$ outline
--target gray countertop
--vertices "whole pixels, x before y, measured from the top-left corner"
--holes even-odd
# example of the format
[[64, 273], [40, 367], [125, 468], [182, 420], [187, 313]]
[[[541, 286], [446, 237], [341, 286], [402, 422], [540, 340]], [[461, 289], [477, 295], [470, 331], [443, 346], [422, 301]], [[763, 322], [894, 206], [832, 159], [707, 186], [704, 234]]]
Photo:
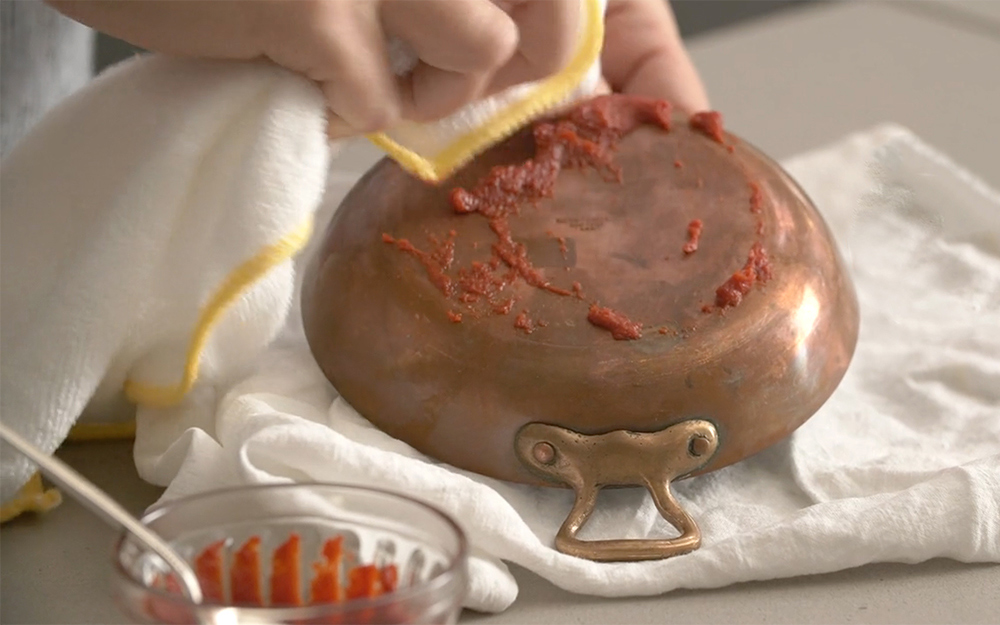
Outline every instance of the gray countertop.
[[925, 2], [892, 0], [885, 2], [850, 2], [807, 6], [746, 25], [707, 34], [690, 45], [691, 54], [707, 84], [713, 107], [723, 112], [727, 126], [779, 159], [832, 142], [848, 134], [885, 122], [900, 123], [996, 187], [1000, 187], [1000, 38], [1000, 2]]
[[[691, 52], [709, 87], [714, 107], [724, 112], [728, 126], [779, 159], [814, 148], [885, 121], [903, 124], [996, 187], [1000, 187], [1000, 60], [1000, 1], [962, 1], [950, 2], [903, 1], [825, 4], [788, 12], [707, 35], [692, 43]], [[611, 600], [569, 594], [521, 568], [512, 568], [521, 588], [517, 602], [505, 613], [494, 615], [465, 613], [463, 622], [522, 623], [1000, 623], [1000, 565], [966, 565], [945, 559], [916, 564], [879, 564], [831, 574], [740, 584], [716, 590], [675, 592], [659, 597]], [[26, 516], [3, 526], [0, 536], [0, 617], [3, 623], [124, 623], [109, 599], [108, 587], [110, 545], [114, 532], [69, 500], [47, 516]], [[161, 493], [135, 476], [128, 443], [68, 444], [59, 454], [138, 514]]]

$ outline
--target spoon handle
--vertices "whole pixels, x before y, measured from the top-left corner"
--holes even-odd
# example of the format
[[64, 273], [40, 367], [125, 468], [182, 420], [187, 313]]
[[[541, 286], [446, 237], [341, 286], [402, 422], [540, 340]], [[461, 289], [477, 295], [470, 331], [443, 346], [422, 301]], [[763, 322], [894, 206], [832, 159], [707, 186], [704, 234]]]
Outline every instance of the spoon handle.
[[128, 531], [142, 544], [162, 558], [177, 575], [184, 593], [192, 603], [201, 604], [203, 597], [197, 577], [185, 560], [167, 543], [133, 516], [112, 498], [68, 465], [57, 458], [46, 454], [0, 422], [0, 437], [33, 462], [58, 486], [112, 526]]

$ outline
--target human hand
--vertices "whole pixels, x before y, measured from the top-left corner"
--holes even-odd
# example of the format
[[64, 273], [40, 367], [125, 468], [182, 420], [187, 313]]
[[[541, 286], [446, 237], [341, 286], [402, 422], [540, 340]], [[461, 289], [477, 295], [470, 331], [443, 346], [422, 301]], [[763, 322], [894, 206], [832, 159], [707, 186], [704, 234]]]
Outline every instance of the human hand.
[[602, 54], [602, 67], [605, 78], [615, 92], [666, 99], [688, 114], [709, 109], [708, 97], [702, 82], [682, 42], [672, 10], [666, 0], [609, 0], [605, 25], [605, 42]]
[[[330, 107], [330, 136], [343, 136], [386, 129], [401, 118], [419, 121], [438, 120], [471, 101], [513, 85], [544, 78], [564, 67], [575, 50], [581, 0], [392, 0], [48, 0], [60, 12], [95, 29], [151, 51], [180, 56], [247, 60], [263, 57], [319, 83]], [[397, 78], [390, 69], [386, 40], [394, 36], [408, 45], [420, 59], [415, 69], [404, 78]]]

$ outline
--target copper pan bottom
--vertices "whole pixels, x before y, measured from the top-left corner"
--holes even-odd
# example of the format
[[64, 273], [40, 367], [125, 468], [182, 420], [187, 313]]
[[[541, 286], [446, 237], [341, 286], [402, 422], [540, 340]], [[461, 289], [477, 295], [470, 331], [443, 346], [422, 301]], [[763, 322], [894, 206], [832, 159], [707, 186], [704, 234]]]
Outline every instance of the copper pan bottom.
[[[723, 137], [729, 149], [677, 119], [669, 132], [647, 125], [624, 137], [614, 158], [623, 175], [620, 184], [586, 168], [561, 172], [551, 198], [526, 206], [508, 220], [513, 240], [522, 243], [533, 266], [554, 286], [580, 295], [562, 296], [516, 279], [501, 295], [515, 300], [508, 315], [444, 295], [422, 261], [391, 242], [405, 239], [430, 254], [454, 231], [454, 261], [442, 272], [457, 280], [458, 269], [489, 262], [496, 235], [482, 214], [457, 215], [448, 198], [453, 187], [472, 188], [494, 165], [524, 162], [535, 154], [535, 142], [528, 130], [497, 146], [460, 171], [446, 186], [433, 187], [412, 178], [388, 159], [379, 163], [355, 185], [333, 218], [305, 278], [302, 307], [307, 338], [318, 364], [344, 398], [375, 425], [428, 455], [464, 469], [500, 479], [539, 485], [577, 486], [532, 461], [533, 447], [517, 448], [522, 429], [534, 423], [592, 438], [615, 431], [653, 434], [687, 422], [710, 423], [715, 438], [696, 464], [679, 466], [677, 477], [712, 471], [741, 460], [787, 437], [826, 401], [846, 371], [857, 341], [859, 317], [855, 293], [827, 226], [806, 195], [776, 163], [733, 134]], [[746, 264], [755, 243], [765, 250], [771, 278], [752, 287], [737, 306], [718, 308], [717, 289]], [[587, 320], [592, 303], [618, 311], [643, 326], [641, 339], [619, 340]], [[696, 252], [684, 253], [693, 219], [702, 225]], [[600, 445], [590, 442], [594, 454], [576, 460], [599, 465]]]

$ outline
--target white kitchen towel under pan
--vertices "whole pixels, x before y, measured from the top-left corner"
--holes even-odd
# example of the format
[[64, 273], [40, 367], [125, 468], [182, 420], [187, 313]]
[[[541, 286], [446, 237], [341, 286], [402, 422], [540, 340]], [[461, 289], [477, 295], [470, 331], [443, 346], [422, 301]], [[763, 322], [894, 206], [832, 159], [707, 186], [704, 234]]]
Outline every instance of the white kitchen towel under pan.
[[[334, 393], [312, 360], [293, 310], [284, 336], [268, 351], [256, 372], [230, 386], [199, 389], [182, 405], [166, 410], [140, 408], [136, 456], [143, 477], [169, 487], [164, 499], [234, 484], [311, 480], [364, 484], [400, 491], [438, 505], [461, 521], [474, 547], [468, 607], [499, 612], [515, 601], [518, 587], [502, 561], [518, 563], [570, 591], [603, 596], [650, 595], [681, 588], [717, 587], [738, 582], [829, 572], [873, 562], [917, 562], [941, 556], [972, 563], [1000, 560], [1000, 196], [904, 129], [887, 124], [783, 163], [815, 201], [835, 232], [855, 281], [862, 309], [861, 335], [855, 359], [840, 387], [822, 409], [787, 441], [734, 466], [674, 485], [680, 503], [699, 521], [704, 545], [692, 554], [655, 562], [599, 564], [555, 552], [552, 539], [574, 501], [570, 491], [511, 484], [460, 471], [430, 459], [373, 427]], [[586, 531], [587, 537], [640, 538], [673, 534], [643, 489], [625, 489], [604, 493]], [[329, 214], [357, 176], [333, 173], [322, 214]]]

